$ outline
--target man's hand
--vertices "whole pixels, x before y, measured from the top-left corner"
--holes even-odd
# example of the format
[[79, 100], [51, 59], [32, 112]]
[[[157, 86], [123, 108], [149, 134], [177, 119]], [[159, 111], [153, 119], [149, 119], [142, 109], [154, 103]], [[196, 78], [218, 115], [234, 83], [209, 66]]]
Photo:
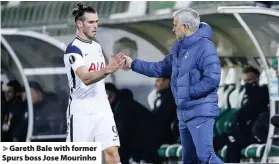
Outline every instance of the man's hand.
[[120, 67], [126, 69], [131, 69], [131, 65], [133, 61], [129, 56], [124, 55], [123, 58], [125, 59], [123, 65]]
[[104, 69], [106, 69], [106, 73], [108, 74], [112, 73], [116, 71], [123, 65], [125, 60], [124, 58], [124, 54], [125, 53], [121, 52], [116, 55], [112, 55], [110, 59], [110, 61], [106, 68]]

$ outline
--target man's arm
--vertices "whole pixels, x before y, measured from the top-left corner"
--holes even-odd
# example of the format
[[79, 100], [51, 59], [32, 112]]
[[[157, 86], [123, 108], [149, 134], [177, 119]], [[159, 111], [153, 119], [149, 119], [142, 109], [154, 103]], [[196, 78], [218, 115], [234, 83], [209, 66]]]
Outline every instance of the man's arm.
[[88, 68], [84, 65], [82, 66], [81, 66], [75, 71], [77, 75], [86, 86], [90, 85], [97, 82], [101, 80], [111, 73], [107, 68], [106, 66], [105, 68], [100, 70], [101, 71], [92, 72], [88, 72]]
[[119, 68], [121, 63], [120, 62], [120, 61], [123, 57], [123, 53], [120, 53], [115, 56], [112, 56], [111, 59], [110, 63], [104, 68], [98, 71], [93, 72], [89, 72], [87, 67], [84, 62], [81, 52], [77, 47], [73, 46], [71, 51], [72, 52], [68, 54], [69, 56], [69, 61], [70, 65], [73, 70], [85, 85], [87, 86], [97, 82], [101, 80], [111, 73], [117, 71]]
[[150, 77], [170, 77], [171, 75], [172, 69], [172, 65], [173, 55], [171, 54], [167, 55], [162, 61], [156, 62], [148, 62], [137, 59], [136, 59], [132, 62], [131, 67], [133, 71]]
[[195, 99], [199, 98], [204, 97], [216, 90], [219, 86], [221, 72], [221, 68], [217, 52], [208, 52], [206, 49], [201, 56], [198, 62], [198, 68], [202, 75], [201, 74], [201, 79], [200, 81], [189, 88], [189, 95], [190, 97]]
[[85, 85], [87, 85], [87, 86], [97, 82], [103, 79], [108, 75], [116, 71], [120, 68], [120, 65], [122, 65], [121, 60], [123, 58], [123, 54], [121, 53], [117, 54], [119, 55], [113, 56], [112, 56], [109, 64], [104, 68], [98, 71], [94, 72], [89, 72], [87, 67], [84, 65], [81, 66], [76, 69], [76, 73]]

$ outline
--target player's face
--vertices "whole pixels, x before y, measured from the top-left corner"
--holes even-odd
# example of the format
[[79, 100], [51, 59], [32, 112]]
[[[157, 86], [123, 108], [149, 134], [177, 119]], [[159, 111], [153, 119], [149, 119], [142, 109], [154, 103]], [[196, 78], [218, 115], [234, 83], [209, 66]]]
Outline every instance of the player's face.
[[83, 22], [83, 32], [89, 39], [93, 39], [96, 35], [96, 34], [98, 27], [98, 17], [97, 13], [93, 14], [94, 13], [86, 13], [84, 14], [85, 20]]
[[179, 20], [177, 16], [175, 18], [174, 16], [173, 25], [173, 31], [175, 34], [177, 38], [178, 39], [182, 39], [185, 35], [186, 30], [187, 32], [187, 25], [183, 24], [181, 24], [180, 25]]

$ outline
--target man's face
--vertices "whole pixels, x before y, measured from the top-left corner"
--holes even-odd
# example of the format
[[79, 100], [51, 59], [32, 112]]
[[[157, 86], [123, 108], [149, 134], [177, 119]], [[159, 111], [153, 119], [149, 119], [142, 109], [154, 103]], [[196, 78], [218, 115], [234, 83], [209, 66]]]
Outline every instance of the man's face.
[[161, 78], [157, 78], [155, 82], [155, 86], [157, 91], [158, 92], [165, 89], [169, 88], [169, 80], [167, 79]]
[[41, 92], [36, 90], [32, 88], [30, 88], [31, 92], [31, 96], [32, 98], [33, 104], [38, 102], [41, 101], [42, 96], [41, 98], [42, 95]]
[[82, 29], [82, 31], [85, 35], [87, 37], [90, 39], [93, 39], [96, 35], [96, 34], [98, 27], [98, 17], [97, 13], [93, 14], [94, 13], [85, 13], [84, 15], [84, 19], [83, 21], [77, 20], [77, 23], [78, 27]]
[[6, 100], [7, 102], [12, 101], [15, 97], [15, 92], [14, 88], [10, 86], [6, 86], [5, 95]]
[[259, 80], [257, 76], [252, 72], [247, 72], [249, 73], [244, 73], [243, 75], [243, 79], [245, 84], [250, 84], [254, 83], [259, 84]]
[[174, 16], [173, 25], [173, 31], [175, 34], [177, 38], [178, 39], [182, 39], [185, 35], [185, 31], [187, 31], [187, 25], [183, 24], [181, 24], [180, 25], [179, 20], [177, 15], [175, 18]]

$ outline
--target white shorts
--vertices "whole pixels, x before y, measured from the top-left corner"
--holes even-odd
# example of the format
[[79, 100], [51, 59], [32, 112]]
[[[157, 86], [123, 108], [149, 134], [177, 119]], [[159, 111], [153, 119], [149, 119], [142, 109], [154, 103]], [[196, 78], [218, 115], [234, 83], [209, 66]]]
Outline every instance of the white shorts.
[[73, 100], [72, 102], [70, 101], [69, 107], [67, 113], [67, 137], [66, 142], [102, 142], [102, 151], [109, 147], [116, 146], [120, 146], [119, 138], [116, 126], [112, 112], [109, 104], [105, 103], [101, 103], [99, 102], [96, 106], [96, 102], [91, 100]]

